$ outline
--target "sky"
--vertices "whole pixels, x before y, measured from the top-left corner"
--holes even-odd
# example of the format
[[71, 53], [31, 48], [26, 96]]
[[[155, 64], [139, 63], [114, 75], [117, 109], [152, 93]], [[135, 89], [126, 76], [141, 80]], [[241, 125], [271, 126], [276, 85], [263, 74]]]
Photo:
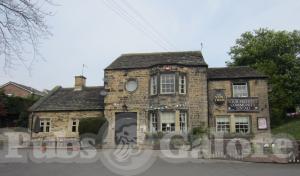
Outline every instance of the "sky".
[[231, 59], [228, 52], [242, 33], [261, 28], [267, 28], [277, 30], [300, 30], [300, 0], [294, 0], [179, 0], [53, 0], [57, 5], [50, 8], [54, 15], [47, 17], [46, 21], [52, 33], [51, 37], [41, 40], [40, 51], [45, 59], [38, 59], [33, 63], [31, 72], [28, 72], [22, 64], [18, 64], [8, 71], [0, 70], [0, 84], [12, 81], [36, 88], [40, 90], [51, 89], [56, 86], [70, 87], [74, 86], [74, 76], [84, 74], [87, 78], [87, 86], [103, 85], [104, 69], [120, 55], [124, 53], [149, 52], [188, 51], [201, 50], [206, 61], [210, 67], [219, 67], [226, 66], [225, 62]]

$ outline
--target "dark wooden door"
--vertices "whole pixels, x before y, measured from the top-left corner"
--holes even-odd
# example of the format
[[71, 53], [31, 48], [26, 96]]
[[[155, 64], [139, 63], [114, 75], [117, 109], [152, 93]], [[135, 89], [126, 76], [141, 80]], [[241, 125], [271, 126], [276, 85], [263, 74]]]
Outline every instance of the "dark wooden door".
[[131, 112], [119, 112], [121, 113], [116, 113], [115, 124], [115, 143], [118, 145], [127, 145], [136, 144], [137, 142], [137, 113]]

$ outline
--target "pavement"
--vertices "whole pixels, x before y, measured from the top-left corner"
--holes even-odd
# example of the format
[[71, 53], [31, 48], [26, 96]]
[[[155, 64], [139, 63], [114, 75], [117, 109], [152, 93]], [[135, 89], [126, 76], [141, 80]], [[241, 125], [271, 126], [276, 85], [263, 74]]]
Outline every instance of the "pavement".
[[[49, 163], [33, 161], [29, 159], [24, 163], [6, 163], [2, 161], [0, 164], [0, 176], [15, 176], [19, 175], [26, 176], [35, 176], [39, 175], [48, 176], [80, 176], [84, 175], [89, 176], [104, 176], [125, 175], [162, 176], [188, 176], [192, 175], [207, 176], [266, 176], [300, 176], [300, 164], [273, 164], [230, 161], [218, 160], [202, 160], [196, 159], [190, 160], [162, 157], [160, 153], [151, 153], [150, 158], [145, 157], [144, 159], [140, 160], [132, 165], [122, 164], [115, 162], [112, 160], [110, 151], [103, 151], [98, 152], [99, 158], [89, 163], [76, 163], [77, 159], [70, 163], [65, 163], [60, 160], [53, 161]], [[148, 164], [143, 164], [144, 162]]]

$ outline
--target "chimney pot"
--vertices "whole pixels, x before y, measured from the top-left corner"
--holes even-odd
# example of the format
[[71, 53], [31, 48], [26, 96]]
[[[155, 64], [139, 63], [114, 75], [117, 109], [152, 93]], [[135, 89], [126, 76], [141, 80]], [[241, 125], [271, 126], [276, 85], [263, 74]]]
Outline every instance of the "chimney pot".
[[74, 90], [81, 90], [85, 87], [86, 83], [86, 77], [82, 76], [75, 76], [75, 86]]

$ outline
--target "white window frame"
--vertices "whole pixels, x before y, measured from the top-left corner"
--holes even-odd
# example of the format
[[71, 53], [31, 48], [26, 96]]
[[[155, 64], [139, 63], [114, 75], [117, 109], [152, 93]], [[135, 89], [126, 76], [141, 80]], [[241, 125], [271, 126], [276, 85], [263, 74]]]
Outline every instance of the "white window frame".
[[249, 95], [248, 84], [247, 82], [243, 82], [237, 83], [239, 82], [235, 82], [233, 83], [232, 84], [232, 89], [233, 97], [248, 97]]
[[40, 122], [40, 132], [45, 132], [46, 133], [51, 132], [51, 120], [49, 119], [41, 119]]
[[150, 120], [149, 126], [150, 128], [150, 132], [151, 132], [153, 133], [158, 131], [158, 118], [157, 113], [153, 112], [150, 112], [149, 116]]
[[[176, 82], [176, 75], [173, 73], [165, 73], [160, 75], [160, 93], [163, 94], [174, 94], [176, 90], [175, 88]], [[171, 86], [169, 87], [167, 89], [167, 86]], [[172, 90], [173, 88], [173, 92]]]
[[[71, 122], [70, 126], [71, 125], [70, 127], [72, 128], [70, 128], [71, 132], [75, 133], [79, 132], [79, 119], [72, 119]], [[75, 131], [73, 131], [73, 127], [75, 127]], [[75, 121], [75, 126], [74, 124]]]
[[[239, 134], [246, 134], [250, 133], [250, 117], [248, 116], [235, 116], [235, 132]], [[245, 131], [247, 132], [244, 132]]]
[[186, 75], [179, 75], [179, 94], [186, 94]]
[[187, 112], [185, 111], [180, 111], [179, 116], [179, 122], [180, 130], [182, 133], [186, 133], [187, 131]]
[[228, 116], [217, 116], [216, 119], [216, 132], [219, 133], [230, 133], [230, 117]]
[[150, 94], [153, 95], [157, 95], [157, 88], [158, 90], [157, 81], [157, 75], [153, 75], [155, 76], [151, 76], [151, 80], [150, 83], [151, 81], [150, 86]]
[[[175, 132], [175, 127], [176, 119], [175, 121], [176, 116], [175, 112], [161, 112], [160, 115], [160, 119], [161, 131], [164, 132], [168, 133], [169, 132]], [[164, 126], [166, 127], [163, 127]]]

